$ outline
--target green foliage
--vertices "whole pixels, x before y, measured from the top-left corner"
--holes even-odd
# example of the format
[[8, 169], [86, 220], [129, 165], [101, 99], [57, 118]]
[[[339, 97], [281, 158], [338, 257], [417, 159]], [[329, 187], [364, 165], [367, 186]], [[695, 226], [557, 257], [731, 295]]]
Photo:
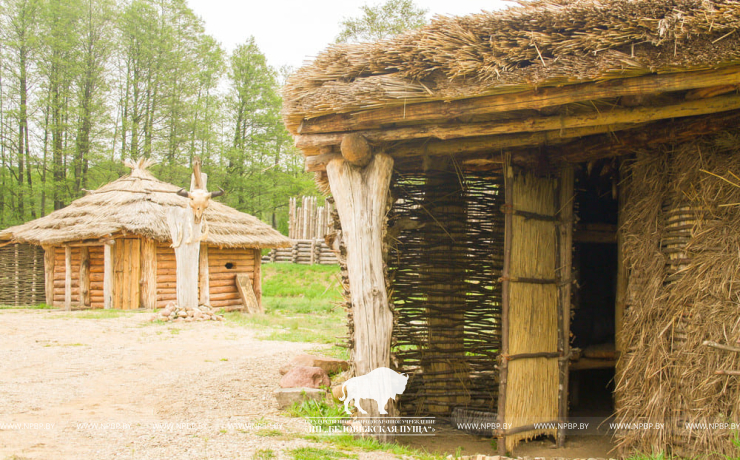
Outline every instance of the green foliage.
[[382, 443], [373, 438], [366, 437], [362, 438], [356, 437], [350, 434], [342, 434], [340, 435], [314, 435], [304, 437], [313, 441], [320, 441], [331, 444], [339, 449], [354, 450], [369, 452], [377, 451], [390, 453], [400, 457], [411, 458], [422, 460], [444, 460], [446, 456], [431, 454], [423, 450], [413, 448], [395, 443]]
[[321, 460], [344, 459], [352, 459], [357, 458], [357, 455], [326, 449], [320, 449], [312, 447], [305, 447], [301, 448], [293, 449], [289, 451], [294, 460]]
[[384, 4], [373, 6], [365, 5], [361, 7], [362, 15], [356, 18], [346, 18], [341, 21], [340, 25], [342, 29], [336, 40], [339, 43], [349, 43], [372, 42], [392, 37], [405, 31], [419, 28], [427, 23], [426, 16], [427, 10], [418, 8], [412, 0], [387, 0]]
[[0, 310], [5, 309], [54, 309], [57, 307], [50, 306], [44, 303], [41, 303], [43, 304], [24, 306], [23, 306], [0, 305]]
[[287, 73], [271, 68], [251, 37], [229, 56], [215, 39], [205, 33], [203, 21], [195, 15], [184, 0], [6, 0], [0, 3], [0, 230], [61, 208], [85, 193], [128, 173], [121, 160], [145, 156], [158, 161], [151, 169], [158, 178], [187, 188], [194, 156], [201, 156], [211, 189], [221, 186], [229, 193], [220, 199], [287, 232], [288, 197], [316, 194], [312, 177], [302, 170], [302, 161], [281, 121], [280, 83]]

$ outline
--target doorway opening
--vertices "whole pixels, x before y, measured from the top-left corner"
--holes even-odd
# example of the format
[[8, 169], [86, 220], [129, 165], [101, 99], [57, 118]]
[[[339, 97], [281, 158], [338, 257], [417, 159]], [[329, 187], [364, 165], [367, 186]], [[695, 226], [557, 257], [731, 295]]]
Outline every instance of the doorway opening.
[[610, 417], [613, 413], [614, 372], [617, 356], [615, 345], [615, 312], [618, 263], [617, 233], [618, 215], [618, 203], [615, 179], [616, 171], [608, 161], [591, 168], [583, 167], [576, 175], [576, 193], [575, 210], [578, 220], [574, 234], [573, 276], [577, 279], [573, 289], [571, 312], [571, 344], [573, 355], [570, 366], [569, 411], [570, 417]]

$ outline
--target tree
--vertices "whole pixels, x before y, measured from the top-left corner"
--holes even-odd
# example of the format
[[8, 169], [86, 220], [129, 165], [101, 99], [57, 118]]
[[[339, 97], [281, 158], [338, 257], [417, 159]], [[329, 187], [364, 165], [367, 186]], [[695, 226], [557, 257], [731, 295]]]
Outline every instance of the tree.
[[346, 18], [340, 22], [342, 29], [336, 40], [338, 43], [355, 43], [381, 40], [395, 36], [405, 31], [419, 28], [427, 23], [426, 16], [428, 10], [420, 9], [410, 0], [389, 0], [381, 5], [372, 6], [365, 5], [361, 7], [362, 15], [357, 18]]

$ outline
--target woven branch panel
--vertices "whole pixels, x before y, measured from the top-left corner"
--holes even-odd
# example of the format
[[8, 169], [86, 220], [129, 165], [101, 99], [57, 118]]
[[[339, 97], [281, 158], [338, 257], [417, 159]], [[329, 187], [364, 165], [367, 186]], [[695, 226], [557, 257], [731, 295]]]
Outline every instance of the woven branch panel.
[[25, 244], [11, 244], [0, 249], [0, 305], [10, 305], [14, 306], [35, 305], [45, 301], [44, 258], [44, 250], [37, 246]]
[[396, 175], [392, 184], [393, 206], [389, 214], [388, 229], [389, 254], [387, 263], [392, 305], [395, 317], [393, 352], [397, 369], [412, 376], [401, 399], [401, 411], [405, 414], [426, 414], [449, 416], [456, 406], [488, 411], [496, 407], [498, 383], [496, 366], [501, 338], [501, 287], [499, 281], [503, 266], [504, 217], [500, 210], [504, 203], [502, 176], [492, 174], [478, 175], [441, 171], [431, 171], [418, 175]]

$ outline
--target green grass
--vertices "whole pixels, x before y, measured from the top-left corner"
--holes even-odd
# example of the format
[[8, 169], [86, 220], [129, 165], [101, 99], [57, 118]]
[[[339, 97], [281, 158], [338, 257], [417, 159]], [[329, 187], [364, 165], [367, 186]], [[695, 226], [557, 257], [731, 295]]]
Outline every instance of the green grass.
[[69, 318], [86, 319], [110, 319], [128, 316], [135, 314], [134, 312], [120, 310], [110, 309], [97, 309], [93, 310], [88, 310], [80, 312], [74, 312]]
[[261, 450], [256, 451], [252, 458], [254, 460], [268, 460], [272, 459], [277, 458], [273, 450], [271, 449], [259, 449]]
[[293, 449], [289, 451], [294, 460], [323, 460], [344, 459], [351, 458], [349, 459], [357, 458], [357, 455], [326, 449], [322, 449], [311, 447], [304, 447], [302, 448]]
[[332, 344], [338, 341], [336, 337], [346, 335], [346, 313], [337, 305], [342, 299], [338, 280], [339, 274], [339, 266], [304, 265], [275, 263], [263, 265], [262, 300], [265, 310], [265, 315], [248, 315], [237, 312], [225, 313], [225, 319], [232, 325], [260, 329], [259, 339], [270, 340]]
[[42, 303], [43, 304], [33, 305], [16, 306], [6, 305], [0, 305], [0, 310], [7, 309], [54, 309], [57, 307], [52, 306]]
[[330, 418], [337, 419], [336, 422], [331, 425], [321, 423], [321, 426], [339, 426], [341, 419], [348, 419], [349, 415], [344, 410], [344, 406], [329, 404], [322, 401], [308, 400], [301, 403], [302, 404], [295, 403], [288, 409], [288, 413], [294, 417], [301, 417], [308, 418], [310, 423], [314, 424], [311, 418]]

